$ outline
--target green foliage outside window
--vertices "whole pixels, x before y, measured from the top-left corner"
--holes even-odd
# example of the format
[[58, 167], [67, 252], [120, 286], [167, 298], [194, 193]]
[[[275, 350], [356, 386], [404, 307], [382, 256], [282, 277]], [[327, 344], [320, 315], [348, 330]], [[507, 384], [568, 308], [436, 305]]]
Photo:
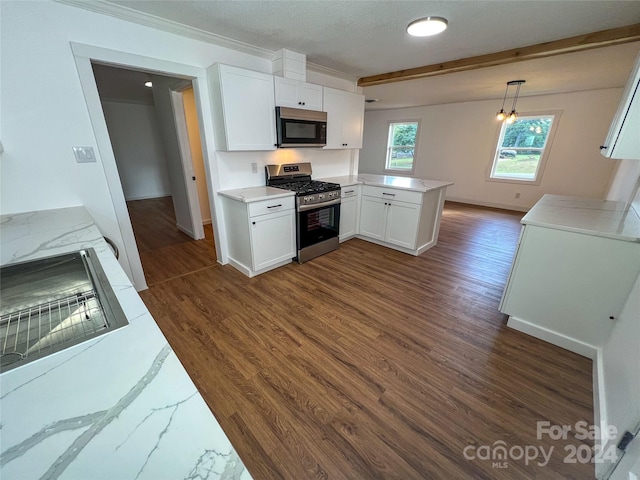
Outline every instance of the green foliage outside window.
[[415, 153], [415, 149], [418, 127], [418, 122], [405, 122], [401, 123], [391, 123], [389, 129], [389, 134], [385, 170], [413, 171]]

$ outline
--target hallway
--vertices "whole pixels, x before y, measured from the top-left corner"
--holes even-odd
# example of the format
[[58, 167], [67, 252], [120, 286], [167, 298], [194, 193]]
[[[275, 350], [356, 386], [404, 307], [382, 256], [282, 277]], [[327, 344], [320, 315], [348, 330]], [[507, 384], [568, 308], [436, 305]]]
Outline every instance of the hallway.
[[204, 225], [205, 238], [201, 240], [194, 240], [177, 228], [171, 196], [149, 199], [128, 201], [127, 204], [146, 280], [149, 287], [217, 264], [213, 233], [211, 224]]

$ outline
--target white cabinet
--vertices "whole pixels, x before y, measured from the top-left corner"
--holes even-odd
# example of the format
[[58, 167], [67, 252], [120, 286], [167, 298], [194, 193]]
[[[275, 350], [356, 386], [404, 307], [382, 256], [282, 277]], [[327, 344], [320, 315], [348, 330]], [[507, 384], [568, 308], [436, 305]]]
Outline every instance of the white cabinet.
[[414, 255], [419, 255], [437, 244], [440, 223], [444, 201], [446, 186], [439, 187], [425, 192], [421, 192], [397, 188], [368, 185], [363, 185], [361, 191], [358, 237], [362, 239]]
[[520, 241], [500, 307], [500, 311], [510, 315], [509, 326], [585, 356], [593, 357], [597, 349], [603, 346], [640, 271], [640, 243], [533, 225], [523, 225]]
[[340, 219], [339, 236], [340, 243], [353, 237], [358, 233], [359, 203], [359, 184], [347, 187], [342, 187], [341, 192]]
[[620, 104], [612, 122], [609, 132], [604, 143], [600, 148], [603, 155], [610, 158], [621, 159], [636, 159], [640, 160], [640, 56], [639, 56], [629, 79]]
[[274, 80], [272, 75], [220, 64], [216, 64], [209, 68], [207, 72], [211, 91], [212, 110], [214, 121], [214, 132], [217, 150], [242, 151], [275, 150], [276, 139], [274, 84]]
[[360, 234], [387, 243], [412, 250], [416, 248], [416, 244], [422, 200], [422, 194], [418, 192], [411, 192], [371, 186], [364, 186], [362, 194], [360, 220]]
[[364, 96], [359, 94], [352, 93], [327, 87], [324, 87], [323, 109], [327, 114], [327, 145], [323, 148], [331, 149], [362, 148], [362, 141], [364, 117]]
[[223, 196], [223, 206], [229, 246], [229, 263], [247, 275], [251, 277], [291, 262], [296, 255], [295, 244], [295, 218], [294, 197], [290, 196], [247, 203]]
[[274, 76], [275, 88], [275, 105], [310, 110], [322, 111], [323, 105], [323, 87], [318, 85], [311, 84], [292, 79]]

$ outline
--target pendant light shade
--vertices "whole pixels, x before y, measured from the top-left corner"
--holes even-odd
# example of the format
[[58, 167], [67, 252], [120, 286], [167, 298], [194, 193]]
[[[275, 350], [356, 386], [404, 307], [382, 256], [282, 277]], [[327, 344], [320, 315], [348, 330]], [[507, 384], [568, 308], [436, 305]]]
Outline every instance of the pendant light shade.
[[[514, 80], [507, 82], [505, 93], [501, 109], [497, 113], [495, 118], [499, 121], [505, 121], [509, 124], [514, 123], [517, 118], [518, 114], [516, 110], [516, 105], [520, 90], [521, 85], [525, 83], [525, 80]], [[509, 89], [513, 84], [517, 86], [513, 101], [512, 108], [511, 112], [507, 113], [504, 109], [505, 104]]]
[[410, 35], [419, 37], [435, 35], [442, 32], [447, 28], [448, 22], [444, 17], [426, 17], [414, 21], [409, 24], [407, 28], [407, 31]]

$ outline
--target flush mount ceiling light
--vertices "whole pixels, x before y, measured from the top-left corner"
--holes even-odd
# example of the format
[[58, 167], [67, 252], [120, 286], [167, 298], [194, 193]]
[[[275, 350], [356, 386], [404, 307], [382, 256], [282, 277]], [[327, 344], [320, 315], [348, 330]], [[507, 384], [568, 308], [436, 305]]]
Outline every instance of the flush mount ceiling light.
[[448, 22], [444, 17], [426, 17], [414, 21], [409, 24], [407, 28], [407, 31], [410, 35], [419, 37], [435, 35], [442, 32], [447, 28]]
[[[501, 109], [497, 112], [496, 117], [498, 121], [502, 121], [506, 120], [510, 124], [514, 123], [518, 115], [516, 111], [516, 105], [520, 90], [521, 85], [525, 83], [525, 80], [514, 80], [507, 82], [505, 93]], [[508, 92], [510, 86], [515, 85], [517, 86], [513, 101], [512, 109], [510, 113], [504, 112], [504, 107]]]

